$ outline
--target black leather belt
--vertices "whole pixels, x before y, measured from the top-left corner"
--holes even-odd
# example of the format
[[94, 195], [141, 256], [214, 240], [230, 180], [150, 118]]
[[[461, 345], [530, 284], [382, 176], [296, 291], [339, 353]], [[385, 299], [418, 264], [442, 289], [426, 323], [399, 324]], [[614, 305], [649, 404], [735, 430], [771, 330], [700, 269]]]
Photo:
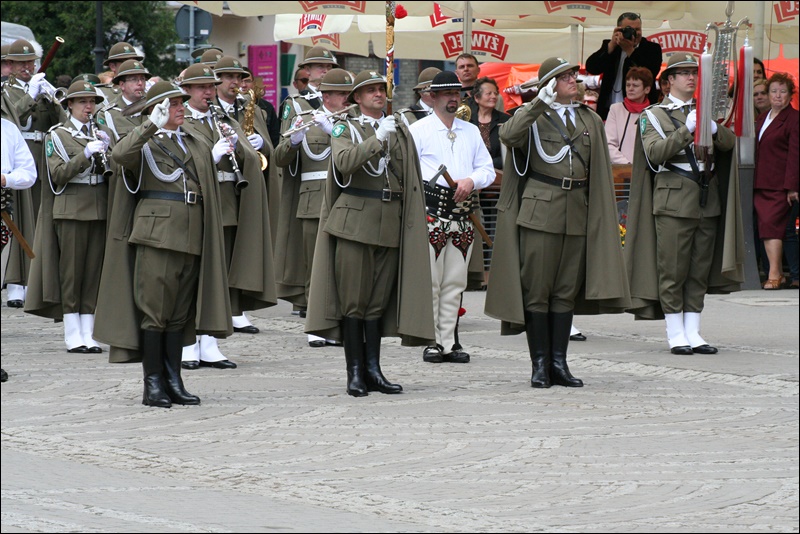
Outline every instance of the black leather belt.
[[[664, 164], [665, 168], [674, 173], [687, 178], [699, 184], [701, 180], [701, 176], [694, 173], [694, 172], [686, 170], [676, 166], [670, 162]], [[711, 175], [712, 177], [717, 174], [712, 170]]]
[[392, 191], [387, 189], [379, 190], [372, 190], [349, 187], [342, 189], [343, 194], [348, 194], [354, 196], [379, 199], [388, 202], [394, 200], [401, 200], [403, 197], [403, 191]]
[[195, 204], [202, 203], [202, 196], [198, 193], [191, 191], [184, 193], [148, 190], [143, 190], [138, 193], [140, 198], [153, 199], [167, 200], [183, 202], [187, 204]]
[[588, 186], [589, 182], [588, 178], [580, 178], [578, 179], [569, 177], [557, 178], [552, 177], [533, 171], [531, 171], [528, 177], [550, 185], [560, 186], [564, 190], [570, 190]]

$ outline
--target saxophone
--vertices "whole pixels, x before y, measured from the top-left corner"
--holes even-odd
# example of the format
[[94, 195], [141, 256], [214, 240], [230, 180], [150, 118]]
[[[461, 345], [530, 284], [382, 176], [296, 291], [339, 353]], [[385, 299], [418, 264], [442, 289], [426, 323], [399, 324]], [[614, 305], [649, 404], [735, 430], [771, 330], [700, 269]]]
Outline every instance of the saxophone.
[[[244, 132], [248, 136], [253, 134], [255, 130], [254, 125], [255, 115], [258, 104], [257, 105], [258, 99], [262, 97], [264, 93], [263, 87], [256, 86], [248, 91], [247, 92], [250, 98], [250, 99], [245, 107], [243, 119], [241, 125]], [[261, 162], [261, 170], [263, 171], [267, 169], [268, 165], [268, 161], [265, 155], [260, 152], [256, 152], [259, 154]]]

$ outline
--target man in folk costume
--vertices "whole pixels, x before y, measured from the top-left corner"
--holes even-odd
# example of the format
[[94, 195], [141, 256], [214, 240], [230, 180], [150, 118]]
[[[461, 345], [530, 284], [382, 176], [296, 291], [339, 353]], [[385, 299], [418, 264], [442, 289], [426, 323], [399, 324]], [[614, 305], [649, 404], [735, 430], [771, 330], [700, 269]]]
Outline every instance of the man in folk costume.
[[181, 376], [182, 350], [186, 340], [194, 341], [196, 333], [226, 337], [232, 333], [219, 188], [214, 161], [224, 157], [226, 147], [211, 148], [204, 138], [183, 129], [186, 95], [168, 82], [158, 82], [148, 91], [145, 111], [150, 117], [116, 145], [113, 159], [136, 177], [129, 181], [119, 172], [113, 198], [106, 258], [96, 332], [99, 339], [112, 346], [113, 362], [142, 360], [144, 375], [143, 405], [168, 408], [173, 404], [197, 405], [201, 399], [185, 390]]
[[386, 79], [374, 71], [363, 71], [356, 76], [349, 101], [359, 104], [360, 113], [336, 124], [332, 131], [331, 170], [328, 175], [314, 257], [306, 333], [343, 341], [347, 368], [347, 393], [357, 397], [366, 396], [370, 390], [389, 394], [402, 392], [402, 386], [387, 381], [380, 368], [380, 337], [400, 336], [404, 345], [430, 345], [434, 335], [431, 301], [430, 274], [424, 213], [424, 195], [415, 145], [405, 126], [383, 112], [386, 101]]
[[113, 79], [113, 83], [119, 87], [120, 94], [113, 98], [105, 108], [103, 113], [106, 122], [114, 134], [117, 141], [141, 124], [144, 119], [140, 111], [129, 116], [125, 116], [123, 112], [126, 108], [144, 97], [146, 83], [152, 76], [140, 61], [133, 59], [123, 61], [119, 68], [118, 73]]
[[[240, 93], [243, 77], [248, 74], [237, 58], [224, 56], [214, 65], [214, 73], [221, 82], [216, 88], [216, 96], [215, 103], [223, 110], [227, 117], [241, 126], [244, 119], [248, 100]], [[254, 150], [261, 154], [268, 162], [272, 153], [272, 147], [267, 128], [264, 113], [256, 104], [253, 109], [253, 132], [244, 138]], [[233, 318], [234, 332], [252, 334], [259, 334], [259, 329], [252, 324], [238, 304], [236, 295], [232, 294], [231, 302], [235, 314]], [[272, 250], [272, 236], [270, 235], [269, 249], [270, 257]], [[265, 178], [262, 172], [261, 180]]]
[[[316, 46], [309, 49], [299, 67], [304, 68], [310, 73], [308, 87], [296, 95], [289, 95], [281, 106], [281, 133], [285, 132], [292, 128], [297, 121], [298, 114], [309, 114], [323, 106], [323, 95], [318, 89], [322, 79], [328, 71], [339, 66], [334, 55], [324, 47]], [[287, 236], [279, 236], [275, 249], [277, 276], [276, 281], [278, 297], [293, 304], [294, 309], [298, 311], [301, 317], [305, 317], [307, 305], [305, 261], [303, 255], [295, 253], [294, 246], [302, 241], [302, 237], [294, 232]], [[293, 187], [293, 178], [287, 169], [282, 169], [281, 189]]]
[[93, 338], [96, 308], [105, 247], [108, 197], [108, 178], [114, 171], [110, 163], [109, 145], [113, 143], [110, 132], [104, 131], [94, 122], [96, 108], [103, 100], [90, 83], [79, 81], [72, 83], [62, 104], [70, 111], [68, 122], [53, 127], [45, 137], [46, 171], [37, 235], [34, 244], [35, 257], [31, 264], [30, 285], [25, 310], [32, 314], [64, 321], [65, 341], [69, 353], [99, 353], [103, 351]]
[[591, 109], [572, 100], [577, 96], [577, 66], [555, 56], [542, 63], [539, 73], [539, 94], [534, 100], [524, 105], [500, 129], [500, 139], [510, 148], [504, 167], [505, 172], [498, 204], [498, 220], [485, 311], [487, 315], [501, 320], [501, 335], [526, 333], [532, 364], [531, 387], [546, 388], [555, 385], [580, 388], [584, 383], [571, 374], [566, 362], [573, 314], [621, 313], [631, 304], [620, 242], [612, 173], [603, 122]]
[[[691, 54], [674, 54], [669, 61], [666, 74], [670, 84], [670, 93], [662, 102], [646, 109], [640, 117], [633, 164], [625, 253], [632, 298], [631, 312], [639, 319], [665, 319], [669, 348], [674, 355], [715, 354], [719, 349], [708, 344], [700, 335], [700, 318], [706, 292], [725, 293], [738, 290], [743, 279], [743, 246], [738, 177], [735, 153], [735, 134], [707, 117], [713, 137], [712, 157], [707, 161], [697, 161], [694, 155], [694, 133], [699, 121], [693, 96], [697, 87], [698, 62]], [[706, 165], [710, 166], [710, 180], [706, 174]]]
[[[477, 126], [456, 118], [456, 111], [461, 101], [461, 83], [455, 73], [447, 71], [435, 75], [430, 88], [434, 95], [434, 113], [414, 123], [410, 128], [419, 156], [425, 186], [432, 278], [434, 320], [437, 344], [424, 349], [423, 360], [433, 363], [448, 362], [467, 363], [471, 357], [456, 344], [455, 333], [462, 292], [466, 289], [468, 267], [473, 248], [475, 230], [468, 216], [477, 204], [475, 192], [491, 184], [496, 177], [490, 154], [482, 140]], [[435, 178], [441, 164], [445, 164], [457, 187], [453, 190], [443, 176]]]
[[[27, 203], [25, 196], [30, 196], [33, 217], [29, 220], [28, 209], [19, 209], [19, 227], [30, 244], [35, 240], [35, 227], [41, 203], [42, 188], [46, 181], [46, 158], [44, 152], [44, 137], [51, 127], [62, 122], [65, 117], [63, 110], [59, 104], [53, 97], [55, 89], [45, 77], [45, 73], [35, 73], [35, 62], [42, 57], [31, 43], [24, 39], [18, 39], [9, 45], [6, 61], [11, 65], [11, 75], [4, 85], [4, 90], [18, 119], [21, 132], [36, 162], [39, 178], [34, 185], [23, 194], [18, 195]], [[12, 246], [6, 276], [8, 303], [9, 307], [22, 308], [26, 299], [26, 291], [31, 261], [23, 254], [19, 246]]]
[[[180, 86], [190, 97], [186, 104], [184, 129], [204, 140], [213, 152], [222, 156], [216, 160], [216, 173], [219, 185], [230, 292], [230, 305], [235, 317], [242, 315], [243, 311], [261, 309], [276, 304], [268, 205], [266, 195], [266, 188], [260, 168], [260, 159], [253, 144], [264, 140], [259, 136], [251, 142], [241, 129], [240, 125], [229, 117], [217, 105], [210, 106], [217, 93], [217, 87], [221, 82], [210, 67], [196, 63], [186, 69]], [[221, 353], [215, 336], [200, 335], [196, 343], [185, 348], [182, 365], [184, 369], [196, 369], [202, 366], [223, 369], [236, 368], [236, 364]]]
[[[334, 114], [346, 108], [348, 104], [347, 100], [353, 85], [353, 78], [349, 72], [337, 68], [331, 70], [324, 76], [319, 88], [323, 99], [323, 106], [312, 114], [297, 116], [293, 126], [294, 133], [282, 139], [275, 152], [274, 164], [283, 167], [282, 207], [279, 217], [278, 247], [284, 258], [295, 255], [301, 257], [306, 280], [305, 285], [305, 298], [307, 302], [310, 288], [314, 252], [319, 225], [319, 220], [331, 154], [331, 134], [333, 127]], [[309, 333], [307, 342], [312, 348], [336, 343]], [[278, 272], [279, 279], [286, 279], [296, 274]], [[289, 263], [285, 262], [278, 267], [286, 268]]]

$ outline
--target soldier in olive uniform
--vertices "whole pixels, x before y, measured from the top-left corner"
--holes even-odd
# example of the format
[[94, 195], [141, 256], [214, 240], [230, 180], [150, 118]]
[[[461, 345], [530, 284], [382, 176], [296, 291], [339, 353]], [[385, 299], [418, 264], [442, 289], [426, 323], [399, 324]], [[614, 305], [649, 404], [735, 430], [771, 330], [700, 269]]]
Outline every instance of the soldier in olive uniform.
[[122, 115], [125, 108], [141, 100], [145, 94], [145, 84], [152, 76], [139, 60], [131, 59], [122, 63], [118, 69], [118, 73], [113, 79], [113, 84], [119, 87], [120, 93], [104, 109], [104, 114], [107, 125], [112, 131], [117, 141], [126, 135], [144, 121], [140, 112], [129, 116]]
[[366, 396], [369, 391], [400, 394], [402, 386], [387, 381], [380, 369], [380, 344], [382, 336], [401, 336], [405, 345], [427, 345], [433, 338], [433, 323], [430, 284], [420, 282], [430, 280], [423, 191], [415, 145], [404, 125], [397, 126], [395, 116], [384, 116], [383, 109], [386, 103], [386, 79], [374, 71], [363, 71], [355, 79], [349, 101], [359, 104], [360, 113], [336, 124], [332, 131], [331, 171], [328, 176], [313, 264], [309, 312], [305, 331], [325, 338], [343, 340], [347, 367], [347, 393], [353, 396]]
[[223, 58], [224, 54], [222, 50], [218, 48], [214, 47], [205, 50], [197, 63], [209, 67], [214, 68], [219, 60]]
[[[263, 142], [262, 136], [251, 136], [252, 141], [246, 136], [237, 122], [226, 115], [219, 105], [213, 104], [220, 81], [210, 67], [196, 63], [185, 70], [180, 86], [190, 97], [186, 104], [184, 129], [205, 140], [210, 147], [225, 154], [217, 163], [216, 168], [219, 185], [225, 239], [226, 261], [229, 273], [230, 303], [235, 316], [240, 316], [244, 310], [261, 309], [276, 304], [268, 205], [259, 155], [251, 143]], [[214, 336], [201, 336], [197, 343], [184, 349], [183, 364], [184, 369], [196, 369], [202, 365], [222, 369], [236, 368], [236, 364], [222, 354]], [[218, 64], [224, 71], [243, 72], [236, 59], [221, 58]], [[221, 138], [220, 129], [225, 136]]]
[[[321, 80], [328, 71], [339, 66], [334, 55], [324, 47], [316, 46], [307, 51], [304, 61], [298, 66], [306, 69], [313, 74], [306, 89], [295, 95], [291, 95], [281, 104], [281, 133], [285, 132], [293, 127], [299, 114], [309, 114], [322, 106], [322, 95], [318, 90]], [[307, 306], [306, 287], [307, 283], [304, 256], [289, 248], [303, 241], [299, 235], [291, 235], [287, 240], [281, 235], [276, 245], [277, 276], [276, 281], [279, 297], [293, 304], [303, 318]], [[284, 170], [281, 185], [291, 189], [293, 185], [285, 185], [293, 179]], [[284, 220], [283, 216], [279, 212], [279, 217]]]
[[31, 264], [30, 289], [25, 311], [42, 316], [63, 319], [68, 352], [98, 353], [103, 351], [93, 338], [96, 307], [105, 246], [108, 193], [108, 178], [113, 172], [109, 152], [111, 135], [94, 122], [96, 107], [103, 100], [90, 83], [79, 81], [71, 85], [63, 102], [69, 113], [68, 121], [51, 129], [46, 136], [47, 178], [44, 182], [41, 211], [35, 246], [36, 256]]
[[225, 150], [211, 150], [206, 140], [182, 128], [185, 110], [182, 104], [189, 97], [167, 82], [158, 82], [147, 92], [146, 111], [151, 110], [147, 119], [116, 146], [114, 160], [138, 177], [116, 189], [113, 206], [113, 232], [132, 224], [120, 237], [135, 248], [135, 264], [132, 272], [126, 259], [128, 251], [117, 247], [112, 250], [121, 256], [106, 259], [115, 268], [104, 271], [104, 289], [115, 292], [115, 301], [108, 300], [109, 311], [102, 316], [104, 336], [111, 345], [140, 352], [144, 375], [143, 405], [169, 408], [173, 404], [197, 405], [200, 399], [186, 391], [181, 378], [182, 341], [198, 332], [225, 337], [232, 333], [222, 233], [222, 222], [215, 162], [225, 155]]
[[[279, 216], [279, 228], [276, 254], [286, 260], [280, 266], [286, 268], [290, 265], [289, 258], [301, 257], [305, 274], [305, 298], [307, 302], [309, 293], [314, 252], [319, 224], [320, 213], [330, 161], [332, 121], [328, 116], [341, 111], [348, 105], [347, 100], [354, 81], [348, 72], [337, 68], [329, 71], [323, 78], [320, 88], [323, 100], [323, 106], [314, 113], [295, 117], [294, 133], [284, 138], [276, 149], [273, 163], [283, 168], [282, 205]], [[326, 339], [309, 334], [307, 343], [312, 347], [322, 347], [326, 345]], [[279, 272], [279, 279], [288, 279], [296, 274]]]
[[[113, 73], [115, 78], [123, 63], [128, 60], [135, 60], [139, 62], [143, 61], [144, 57], [138, 53], [132, 45], [126, 42], [118, 42], [112, 46], [107, 57], [102, 64]], [[98, 85], [104, 95], [109, 102], [115, 100], [121, 91], [116, 86], [116, 82], [112, 82], [111, 87], [103, 84]]]
[[[11, 76], [4, 87], [19, 122], [21, 132], [36, 162], [40, 177], [29, 191], [33, 212], [33, 224], [21, 229], [32, 244], [35, 233], [35, 226], [40, 206], [45, 163], [44, 158], [43, 141], [45, 133], [53, 126], [64, 120], [64, 111], [53, 98], [56, 89], [44, 78], [44, 73], [34, 73], [35, 61], [41, 57], [31, 43], [23, 39], [19, 39], [10, 44], [6, 58], [12, 69]], [[15, 246], [11, 249], [9, 268], [6, 274], [9, 306], [21, 308], [24, 304], [30, 263], [25, 255], [20, 255], [19, 247]]]
[[713, 140], [708, 161], [699, 161], [694, 154], [694, 133], [699, 120], [693, 97], [699, 81], [697, 60], [691, 54], [673, 54], [665, 71], [670, 84], [670, 92], [661, 103], [647, 108], [640, 118], [634, 162], [625, 251], [632, 293], [635, 297], [631, 311], [640, 318], [651, 319], [665, 318], [668, 343], [672, 354], [717, 354], [718, 349], [707, 344], [700, 334], [700, 319], [706, 292], [725, 293], [738, 290], [743, 279], [741, 260], [734, 251], [743, 251], [738, 179], [734, 154], [735, 136], [731, 130], [711, 120], [709, 124]]
[[622, 312], [630, 305], [630, 298], [622, 257], [610, 160], [603, 123], [591, 109], [572, 100], [577, 96], [577, 66], [555, 56], [543, 62], [539, 71], [539, 94], [533, 101], [524, 105], [500, 128], [500, 138], [510, 149], [498, 206], [498, 222], [485, 310], [488, 315], [502, 320], [501, 335], [526, 332], [532, 364], [531, 387], [546, 388], [555, 385], [580, 388], [584, 383], [571, 374], [566, 362], [573, 313]]
[[435, 67], [428, 67], [421, 72], [418, 77], [418, 84], [412, 88], [419, 99], [416, 103], [408, 108], [403, 109], [398, 112], [404, 123], [409, 126], [418, 120], [423, 118], [433, 113], [433, 96], [430, 90], [430, 86], [433, 79], [441, 70]]

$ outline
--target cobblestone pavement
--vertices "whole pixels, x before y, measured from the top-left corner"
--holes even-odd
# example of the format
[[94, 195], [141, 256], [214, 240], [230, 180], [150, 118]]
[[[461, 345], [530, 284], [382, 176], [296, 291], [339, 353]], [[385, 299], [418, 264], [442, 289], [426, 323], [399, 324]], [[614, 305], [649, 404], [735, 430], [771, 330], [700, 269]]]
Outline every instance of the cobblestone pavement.
[[703, 336], [721, 349], [719, 355], [678, 357], [667, 352], [663, 322], [634, 322], [630, 315], [579, 317], [576, 324], [590, 339], [570, 344], [570, 366], [586, 387], [536, 390], [529, 387], [530, 365], [524, 336], [500, 337], [498, 322], [482, 315], [484, 292], [466, 293], [460, 339], [473, 358], [470, 364], [426, 364], [419, 349], [402, 348], [396, 340], [384, 340], [382, 361], [385, 374], [405, 387], [402, 395], [347, 396], [342, 348], [308, 348], [301, 323], [285, 304], [251, 314], [260, 335], [237, 334], [219, 344], [239, 369], [183, 371], [188, 390], [202, 397], [201, 407], [148, 408], [141, 405], [141, 365], [107, 364], [107, 355], [66, 354], [61, 326], [7, 307], [2, 294], [2, 365], [11, 376], [2, 386], [2, 532], [147, 532], [511, 531], [654, 532], [798, 532], [798, 291], [752, 291], [707, 298]]

